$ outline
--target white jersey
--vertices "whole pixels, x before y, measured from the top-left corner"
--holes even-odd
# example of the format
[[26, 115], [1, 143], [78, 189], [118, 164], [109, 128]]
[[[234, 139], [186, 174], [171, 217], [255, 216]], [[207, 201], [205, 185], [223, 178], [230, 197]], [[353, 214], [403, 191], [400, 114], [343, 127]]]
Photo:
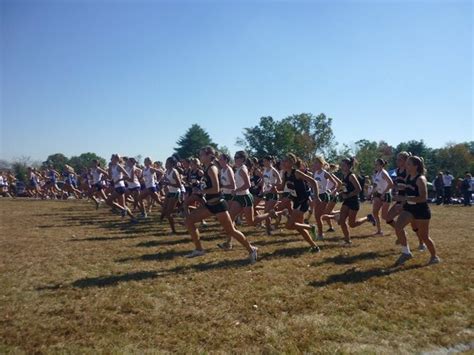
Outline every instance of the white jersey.
[[133, 166], [126, 166], [125, 168], [129, 176], [132, 180], [127, 182], [128, 186], [129, 189], [136, 188], [140, 187], [140, 183], [136, 174]]
[[[221, 170], [220, 175], [220, 182], [221, 186], [225, 185], [229, 185], [230, 181], [231, 181], [230, 176], [230, 169], [232, 169], [228, 167], [226, 168]], [[230, 194], [232, 193], [232, 189], [228, 188], [221, 188], [222, 193], [225, 194]]]
[[325, 193], [328, 189], [328, 181], [331, 181], [327, 179], [326, 176], [328, 174], [323, 168], [322, 170], [314, 172], [313, 176], [318, 185], [319, 193]]
[[333, 182], [333, 181], [328, 179], [327, 182], [327, 189], [328, 191], [332, 191], [336, 186]]
[[175, 169], [171, 169], [169, 172], [168, 169], [165, 173], [165, 177], [167, 181], [168, 181], [170, 185], [168, 185], [168, 192], [171, 193], [176, 193], [181, 191], [181, 189], [179, 187], [171, 186], [171, 184], [176, 185], [177, 183], [176, 179], [174, 177], [175, 173], [176, 175], [177, 173]]
[[277, 185], [278, 181], [278, 172], [276, 171], [272, 168], [265, 168], [263, 175], [263, 193], [270, 193], [273, 187]]
[[102, 173], [102, 172], [95, 168], [93, 168], [92, 170], [91, 168], [92, 182], [93, 180], [92, 184], [95, 185], [101, 182], [103, 174]]
[[[236, 189], [238, 189], [244, 186], [245, 184], [245, 182], [240, 173], [241, 169], [242, 170], [248, 174], [248, 170], [245, 164], [236, 169], [235, 175], [235, 179]], [[246, 195], [250, 193], [249, 189], [247, 189], [245, 190], [236, 192], [236, 195]]]
[[123, 173], [120, 169], [119, 171], [119, 166], [117, 165], [112, 165], [111, 169], [112, 173], [112, 179], [114, 183], [114, 187], [116, 188], [121, 187], [125, 187], [125, 183], [123, 179], [124, 178]]
[[374, 174], [373, 178], [374, 188], [376, 192], [380, 194], [384, 192], [388, 185], [388, 182], [384, 179], [383, 175], [384, 170], [382, 169], [381, 171]]
[[150, 167], [145, 167], [143, 170], [143, 176], [146, 188], [152, 188], [156, 186], [156, 176], [155, 172], [151, 171]]
[[4, 180], [3, 176], [0, 175], [0, 187], [3, 187], [5, 183], [4, 184]]

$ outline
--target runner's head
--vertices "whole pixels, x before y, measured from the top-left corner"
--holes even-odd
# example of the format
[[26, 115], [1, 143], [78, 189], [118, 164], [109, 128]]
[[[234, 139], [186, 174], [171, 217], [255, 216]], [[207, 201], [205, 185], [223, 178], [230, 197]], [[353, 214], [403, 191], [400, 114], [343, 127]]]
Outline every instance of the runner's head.
[[396, 164], [397, 162], [397, 168], [402, 169], [406, 168], [405, 167], [405, 164], [409, 156], [410, 158], [411, 154], [411, 153], [404, 151], [400, 152], [397, 155]]
[[343, 159], [342, 160], [340, 166], [343, 173], [347, 173], [346, 174], [351, 171], [355, 166], [357, 162], [355, 158], [353, 157], [347, 157]]
[[313, 167], [315, 171], [319, 171], [319, 170], [327, 168], [328, 163], [325, 160], [323, 156], [316, 156], [313, 165]]
[[382, 170], [388, 163], [387, 161], [381, 158], [379, 158], [375, 160], [375, 170], [378, 172]]
[[411, 176], [419, 174], [424, 175], [426, 172], [424, 161], [422, 157], [415, 156], [411, 156], [407, 159], [406, 166], [407, 171]]

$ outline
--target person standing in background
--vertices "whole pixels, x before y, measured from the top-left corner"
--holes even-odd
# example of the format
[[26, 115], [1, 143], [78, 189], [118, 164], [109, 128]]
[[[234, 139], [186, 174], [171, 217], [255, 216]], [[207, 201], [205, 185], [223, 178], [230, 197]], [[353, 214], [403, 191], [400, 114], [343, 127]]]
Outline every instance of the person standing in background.
[[463, 198], [463, 205], [466, 206], [471, 206], [471, 202], [473, 182], [472, 176], [469, 172], [465, 172], [465, 177], [461, 185], [461, 190]]
[[436, 204], [439, 205], [443, 202], [444, 194], [444, 188], [443, 173], [441, 172], [439, 172], [437, 176], [433, 182], [433, 185], [435, 189], [436, 193]]
[[444, 204], [447, 205], [451, 204], [452, 190], [452, 183], [454, 179], [453, 175], [451, 175], [449, 171], [446, 171], [443, 176], [444, 192]]

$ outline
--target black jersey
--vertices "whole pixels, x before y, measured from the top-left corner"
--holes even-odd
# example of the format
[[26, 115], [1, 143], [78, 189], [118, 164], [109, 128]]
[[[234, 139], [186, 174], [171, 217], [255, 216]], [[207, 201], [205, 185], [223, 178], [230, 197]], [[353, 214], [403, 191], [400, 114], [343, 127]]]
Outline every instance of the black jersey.
[[[342, 181], [342, 185], [343, 193], [348, 194], [349, 194], [356, 190], [356, 189], [350, 178], [354, 174], [350, 173], [348, 175], [343, 177]], [[357, 196], [352, 196], [344, 200], [353, 200], [357, 201], [358, 200], [358, 196], [356, 195]]]
[[[212, 164], [205, 169], [201, 184], [202, 189], [208, 189], [213, 187], [212, 181], [209, 175], [208, 174], [209, 169], [213, 166], [215, 166], [216, 165]], [[221, 197], [221, 195], [220, 193], [216, 193], [214, 194], [206, 194], [206, 199], [208, 200]], [[217, 182], [218, 183], [219, 183], [218, 179]]]
[[309, 198], [309, 193], [307, 185], [306, 186], [305, 181], [296, 177], [296, 169], [292, 169], [290, 173], [284, 171], [284, 183], [290, 192], [291, 197], [298, 201], [305, 200]]
[[252, 195], [258, 195], [260, 191], [260, 184], [262, 180], [262, 179], [259, 175], [255, 174], [253, 174], [250, 178], [250, 182], [251, 186], [249, 190]]
[[403, 196], [407, 195], [406, 194], [406, 182], [407, 174], [406, 170], [400, 171], [400, 169], [397, 169], [396, 171], [396, 175], [397, 175], [394, 182], [396, 186], [398, 193], [398, 195]]
[[[420, 194], [419, 189], [417, 185], [417, 182], [418, 178], [422, 175], [418, 175], [412, 179], [411, 176], [408, 175], [406, 179], [406, 196], [416, 197], [421, 195]], [[413, 204], [412, 202], [409, 204]]]

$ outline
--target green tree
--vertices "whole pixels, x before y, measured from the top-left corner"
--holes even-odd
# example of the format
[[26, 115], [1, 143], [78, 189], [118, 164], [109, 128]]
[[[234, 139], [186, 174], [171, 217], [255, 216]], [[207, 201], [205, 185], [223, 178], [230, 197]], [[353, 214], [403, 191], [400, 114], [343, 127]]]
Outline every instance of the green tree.
[[176, 153], [182, 158], [197, 156], [201, 148], [207, 146], [212, 146], [217, 149], [217, 145], [212, 141], [208, 133], [202, 128], [197, 124], [193, 124], [186, 132], [185, 134], [178, 139], [177, 143], [178, 147], [174, 149]]
[[52, 165], [54, 169], [60, 171], [60, 172], [64, 170], [64, 166], [69, 163], [69, 159], [63, 154], [61, 153], [57, 153], [55, 154], [49, 155], [46, 160], [46, 161], [43, 162], [43, 167], [45, 168], [49, 166], [50, 165]]
[[443, 171], [448, 170], [456, 177], [460, 177], [464, 176], [465, 171], [474, 171], [474, 153], [470, 150], [470, 143], [453, 144], [448, 144], [443, 148], [434, 150], [433, 159], [435, 163], [435, 168], [431, 175], [433, 176], [438, 171]]
[[92, 160], [96, 159], [97, 160], [99, 161], [102, 167], [106, 166], [106, 160], [103, 158], [94, 153], [89, 152], [87, 153], [83, 153], [78, 156], [74, 156], [69, 159], [68, 164], [69, 165], [78, 173], [90, 167]]
[[12, 161], [11, 166], [13, 173], [18, 180], [23, 182], [26, 183], [27, 181], [27, 168], [32, 165], [31, 164], [31, 158], [26, 156], [23, 156], [19, 158]]
[[323, 154], [332, 150], [334, 137], [331, 126], [333, 120], [322, 114], [315, 116], [309, 113], [301, 113], [303, 114], [294, 115], [287, 117], [280, 121], [274, 120], [271, 116], [261, 117], [258, 125], [256, 126], [244, 129], [244, 138], [238, 139], [237, 144], [241, 145], [251, 154], [259, 157], [268, 154], [280, 157], [289, 152], [293, 152], [304, 160], [311, 161], [318, 154]]
[[433, 177], [436, 172], [438, 168], [434, 160], [433, 153], [433, 149], [427, 146], [423, 140], [417, 141], [412, 139], [411, 141], [399, 143], [395, 149], [394, 153], [392, 157], [392, 163], [395, 164], [396, 156], [400, 151], [406, 151], [412, 154], [423, 158], [428, 172], [428, 177]]
[[[357, 167], [357, 171], [365, 175], [371, 175], [374, 169], [375, 160], [379, 158], [386, 160], [389, 164], [392, 157], [394, 148], [387, 143], [383, 141], [377, 142], [363, 139], [355, 142], [355, 156], [358, 162]], [[389, 168], [394, 166], [390, 164], [386, 167]]]

